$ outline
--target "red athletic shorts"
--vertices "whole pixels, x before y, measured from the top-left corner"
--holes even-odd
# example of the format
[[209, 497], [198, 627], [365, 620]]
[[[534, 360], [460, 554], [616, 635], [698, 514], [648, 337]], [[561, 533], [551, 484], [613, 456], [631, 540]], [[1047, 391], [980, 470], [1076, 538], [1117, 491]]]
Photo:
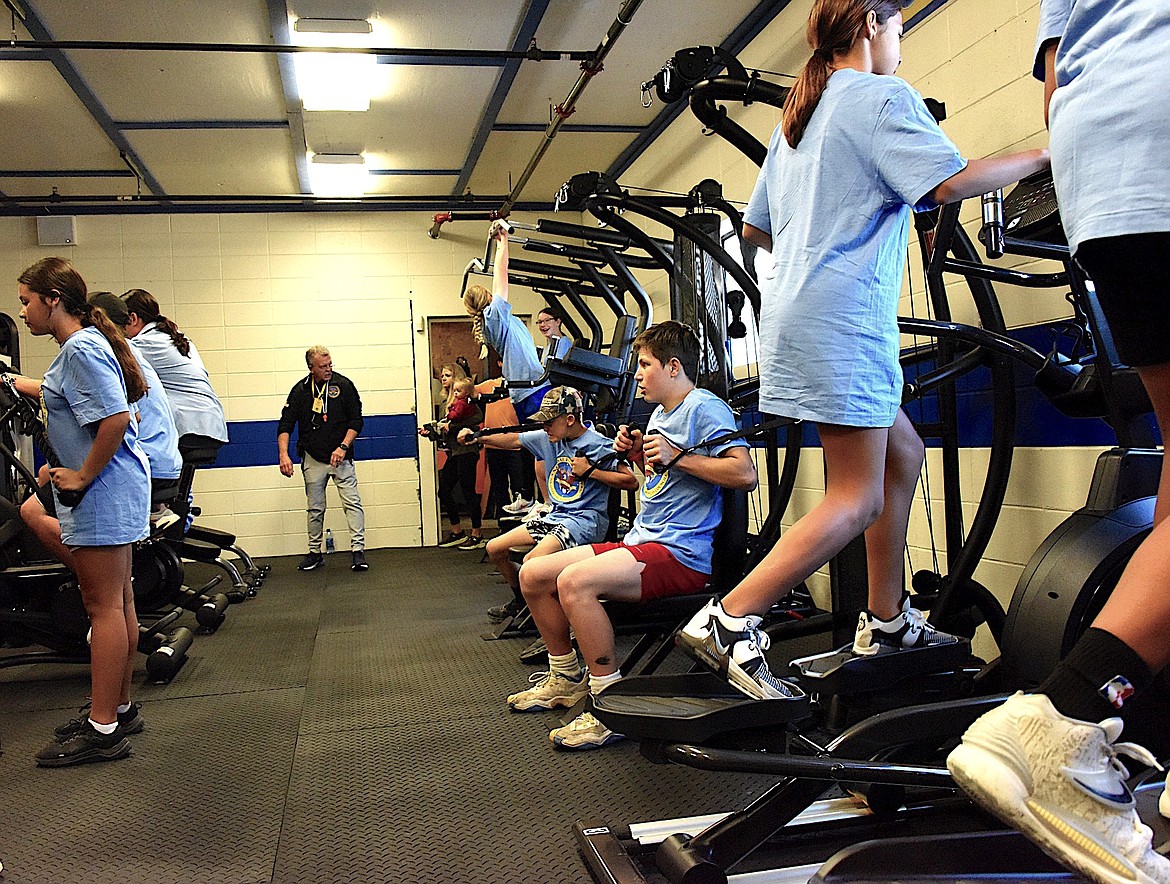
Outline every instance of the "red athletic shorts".
[[701, 592], [709, 580], [709, 576], [682, 565], [664, 545], [654, 542], [628, 546], [614, 541], [591, 544], [594, 554], [598, 555], [616, 549], [627, 549], [637, 561], [645, 564], [641, 577], [641, 601], [647, 601], [660, 598]]

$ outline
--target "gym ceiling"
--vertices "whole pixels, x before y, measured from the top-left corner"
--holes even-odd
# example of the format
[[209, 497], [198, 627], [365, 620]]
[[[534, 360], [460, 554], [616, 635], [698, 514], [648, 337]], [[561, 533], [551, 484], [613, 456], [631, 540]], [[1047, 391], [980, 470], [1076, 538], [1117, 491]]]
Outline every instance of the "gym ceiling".
[[[362, 156], [370, 173], [363, 207], [435, 210], [498, 207], [512, 192], [575, 86], [579, 92], [574, 114], [563, 116], [550, 146], [517, 198], [519, 204], [550, 204], [559, 186], [575, 173], [591, 170], [621, 173], [683, 108], [643, 107], [639, 89], [678, 48], [719, 43], [737, 53], [788, 4], [787, 0], [217, 0], [5, 0], [3, 27], [12, 26], [14, 42], [0, 45], [0, 215], [133, 211], [230, 211], [233, 204], [276, 210], [299, 198], [303, 207], [328, 208], [311, 199], [312, 154], [343, 165]], [[305, 110], [292, 53], [274, 51], [304, 39], [295, 21], [371, 22], [365, 46], [395, 51], [378, 53], [363, 80], [372, 87], [368, 111]], [[605, 46], [602, 68], [581, 87], [582, 58], [593, 58]], [[516, 57], [535, 48], [546, 60]]]

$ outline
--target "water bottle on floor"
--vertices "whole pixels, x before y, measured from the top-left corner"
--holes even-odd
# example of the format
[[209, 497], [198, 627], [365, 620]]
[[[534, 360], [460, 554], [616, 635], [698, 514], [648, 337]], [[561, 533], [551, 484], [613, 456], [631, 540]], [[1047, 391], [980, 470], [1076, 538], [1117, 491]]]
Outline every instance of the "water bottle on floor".
[[326, 529], [325, 536], [325, 553], [330, 554], [334, 552], [335, 548], [335, 544], [332, 529]]

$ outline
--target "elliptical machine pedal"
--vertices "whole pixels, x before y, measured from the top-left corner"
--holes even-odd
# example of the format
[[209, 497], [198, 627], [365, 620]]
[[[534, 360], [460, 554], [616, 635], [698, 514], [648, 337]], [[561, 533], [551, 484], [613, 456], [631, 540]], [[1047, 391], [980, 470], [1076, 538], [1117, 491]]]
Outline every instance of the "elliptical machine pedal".
[[834, 651], [793, 660], [790, 664], [791, 671], [807, 689], [815, 693], [846, 695], [869, 692], [879, 688], [893, 685], [905, 679], [960, 669], [972, 659], [970, 641], [961, 640], [955, 643], [907, 649], [871, 656], [860, 656], [853, 653], [852, 645], [846, 645]]

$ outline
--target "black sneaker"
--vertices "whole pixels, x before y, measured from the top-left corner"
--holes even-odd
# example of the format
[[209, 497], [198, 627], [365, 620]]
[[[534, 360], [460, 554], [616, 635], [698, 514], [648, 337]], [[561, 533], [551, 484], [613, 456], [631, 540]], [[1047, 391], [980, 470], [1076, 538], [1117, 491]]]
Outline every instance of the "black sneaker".
[[304, 557], [298, 565], [297, 569], [304, 572], [311, 571], [324, 566], [325, 564], [324, 556], [320, 553], [316, 553], [310, 552]]
[[487, 615], [491, 620], [499, 622], [513, 617], [521, 611], [523, 605], [519, 600], [514, 598], [503, 604], [488, 609]]
[[[126, 736], [140, 733], [144, 730], [145, 722], [140, 713], [140, 706], [136, 703], [132, 703], [127, 711], [118, 713], [117, 718], [121, 732]], [[91, 706], [87, 704], [79, 710], [81, 715], [56, 728], [54, 732], [54, 739], [61, 743], [79, 734], [87, 723]]]
[[62, 767], [85, 763], [116, 760], [127, 757], [131, 751], [130, 744], [120, 726], [111, 734], [106, 735], [99, 732], [86, 719], [77, 733], [60, 743], [55, 739], [35, 756], [38, 767]]
[[365, 558], [363, 550], [353, 550], [352, 555], [351, 571], [360, 572], [368, 571], [369, 565]]
[[460, 533], [450, 533], [439, 543], [439, 547], [450, 548], [459, 546], [465, 542], [467, 538], [466, 534], [462, 532]]

